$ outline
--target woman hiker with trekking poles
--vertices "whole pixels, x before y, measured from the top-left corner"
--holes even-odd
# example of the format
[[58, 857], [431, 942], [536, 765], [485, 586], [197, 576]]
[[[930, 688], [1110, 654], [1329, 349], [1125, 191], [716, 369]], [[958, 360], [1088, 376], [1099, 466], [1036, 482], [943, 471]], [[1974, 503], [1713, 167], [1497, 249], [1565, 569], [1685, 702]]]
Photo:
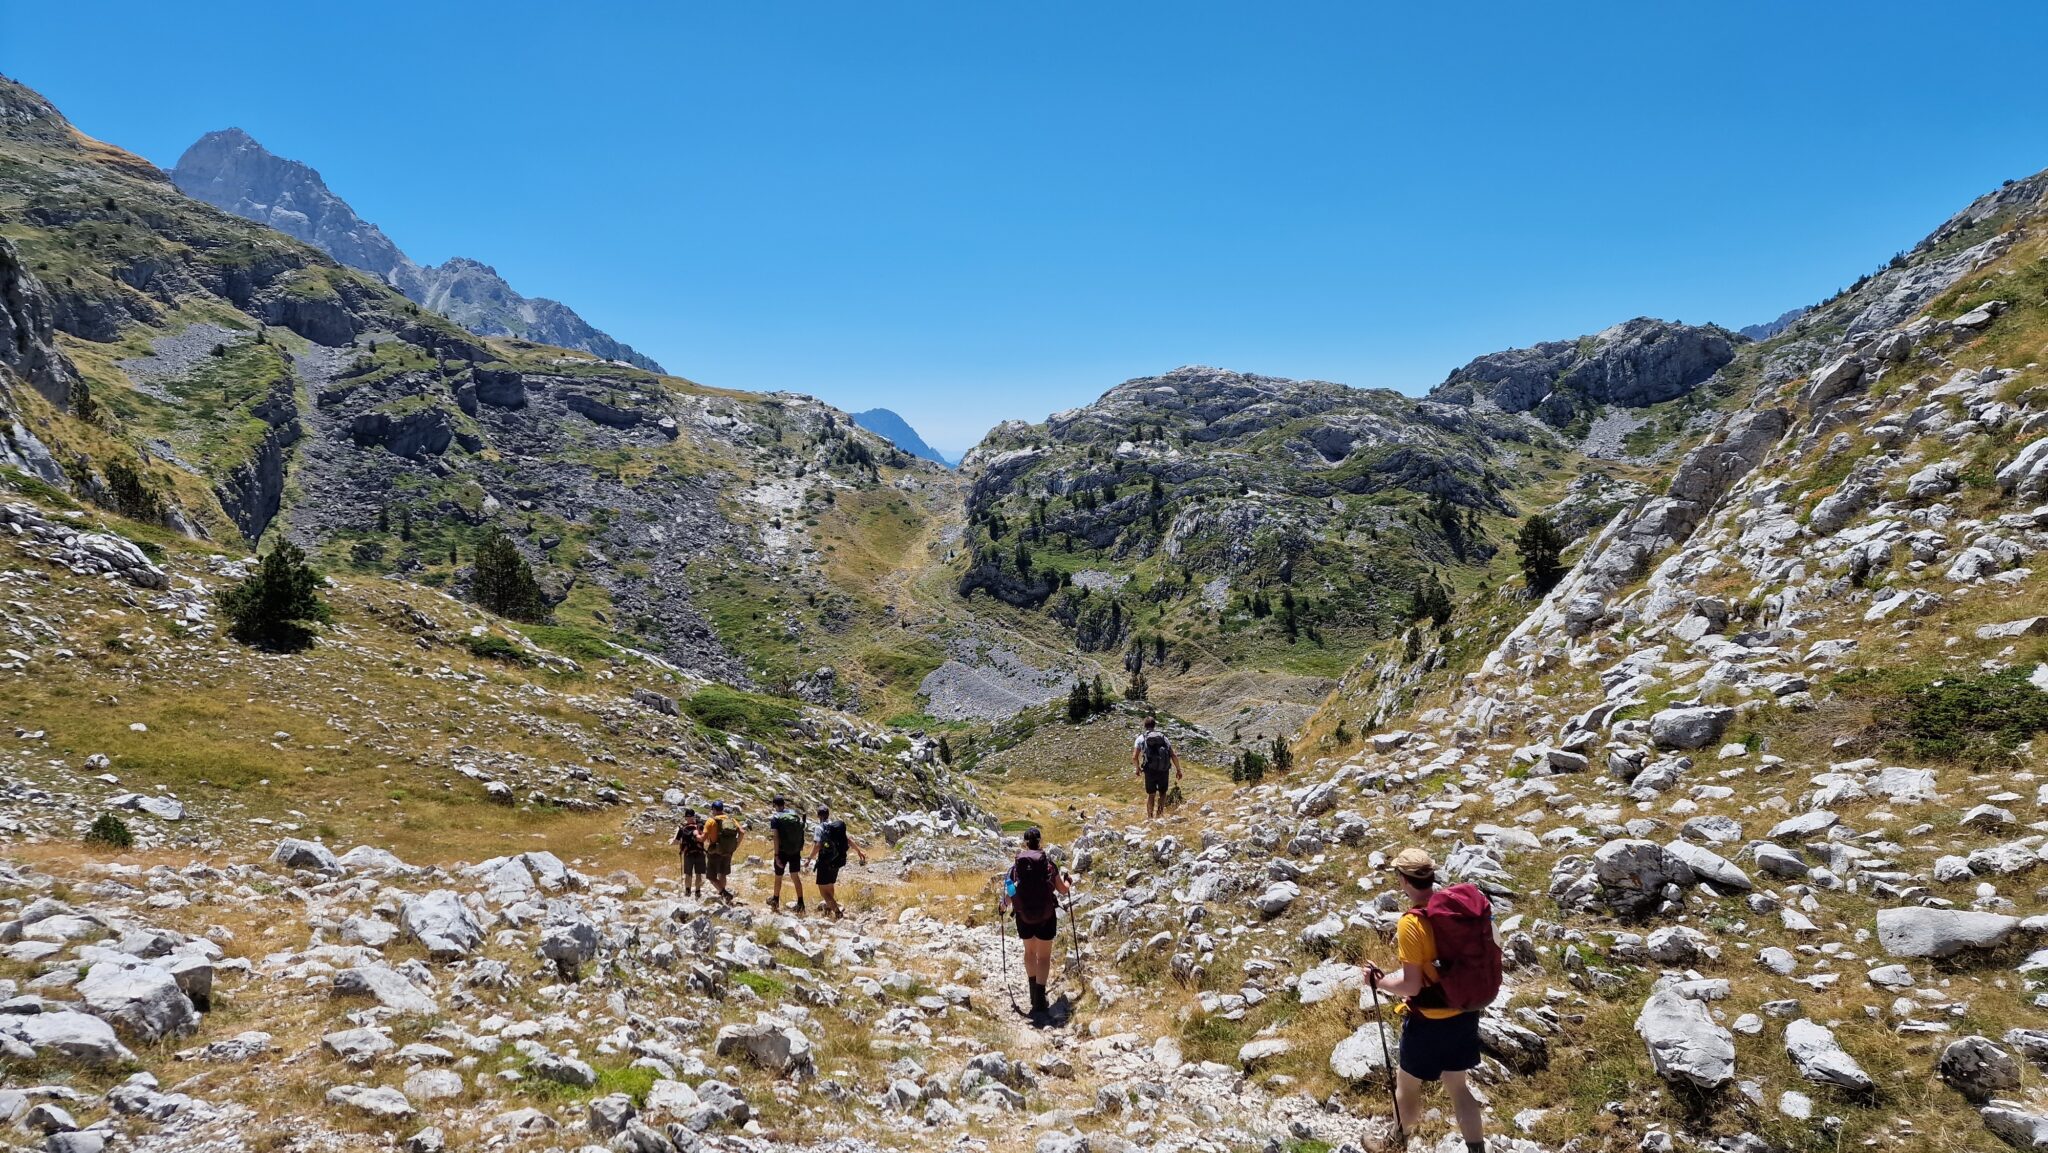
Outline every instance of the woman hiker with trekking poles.
[[1054, 861], [1042, 850], [1042, 831], [1036, 825], [1023, 832], [1023, 846], [1006, 877], [1000, 907], [1013, 913], [1023, 952], [1023, 964], [1030, 990], [1031, 1014], [1035, 1022], [1049, 1019], [1051, 1008], [1047, 995], [1060, 895], [1070, 892], [1070, 884], [1060, 873]]
[[[1437, 890], [1434, 860], [1421, 848], [1407, 848], [1394, 857], [1393, 868], [1401, 893], [1412, 907], [1398, 920], [1395, 935], [1399, 970], [1391, 976], [1368, 962], [1366, 978], [1377, 1018], [1381, 994], [1403, 1000], [1393, 1095], [1396, 1127], [1403, 1146], [1420, 1115], [1422, 1082], [1441, 1081], [1449, 1095], [1458, 1128], [1469, 1153], [1484, 1153], [1483, 1112], [1467, 1081], [1468, 1072], [1480, 1063], [1479, 1019], [1501, 986], [1501, 953], [1493, 937], [1490, 902], [1470, 883]], [[1383, 1060], [1387, 1059], [1384, 1017], [1379, 1018]]]

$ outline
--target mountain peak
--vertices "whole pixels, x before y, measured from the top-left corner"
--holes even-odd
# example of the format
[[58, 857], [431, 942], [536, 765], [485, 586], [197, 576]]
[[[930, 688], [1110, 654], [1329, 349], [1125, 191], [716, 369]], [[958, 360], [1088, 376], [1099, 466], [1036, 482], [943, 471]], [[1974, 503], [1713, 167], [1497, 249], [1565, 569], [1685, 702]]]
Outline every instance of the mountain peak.
[[905, 452], [950, 467], [956, 465], [923, 440], [915, 430], [898, 414], [886, 408], [876, 408], [852, 414], [851, 418], [857, 426], [883, 437]]
[[426, 305], [478, 335], [514, 337], [583, 351], [659, 373], [665, 371], [657, 362], [595, 327], [561, 302], [519, 294], [488, 263], [457, 256], [439, 266], [420, 266], [374, 224], [361, 218], [347, 202], [331, 191], [318, 171], [307, 164], [272, 154], [243, 129], [232, 127], [206, 133], [182, 154], [170, 176], [184, 194], [246, 219], [256, 221], [321, 249], [341, 263], [374, 275], [419, 304]]

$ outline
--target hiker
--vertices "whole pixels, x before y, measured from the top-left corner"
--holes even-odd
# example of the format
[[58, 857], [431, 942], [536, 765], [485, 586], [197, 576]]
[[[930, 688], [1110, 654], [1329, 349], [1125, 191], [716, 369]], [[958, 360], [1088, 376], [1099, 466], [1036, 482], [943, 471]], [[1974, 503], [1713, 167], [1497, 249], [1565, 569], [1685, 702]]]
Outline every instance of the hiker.
[[701, 897], [706, 869], [706, 852], [703, 837], [704, 819], [694, 808], [686, 807], [673, 839], [681, 854], [684, 892], [686, 896]]
[[1023, 846], [1007, 876], [1005, 903], [1013, 912], [1024, 955], [1023, 963], [1030, 990], [1031, 1013], [1036, 1017], [1050, 1013], [1046, 990], [1050, 972], [1053, 944], [1057, 931], [1058, 895], [1067, 893], [1071, 888], [1051, 858], [1041, 849], [1042, 833], [1036, 825], [1023, 832]]
[[1421, 848], [1407, 848], [1394, 857], [1393, 867], [1401, 891], [1412, 907], [1396, 923], [1396, 949], [1400, 970], [1390, 976], [1368, 963], [1366, 978], [1373, 991], [1404, 999], [1395, 1092], [1396, 1124], [1404, 1138], [1421, 1113], [1422, 1082], [1442, 1080], [1452, 1103], [1458, 1129], [1470, 1153], [1484, 1153], [1481, 1107], [1468, 1084], [1468, 1071], [1480, 1064], [1480, 1014], [1499, 992], [1502, 956], [1493, 938], [1490, 902], [1473, 884], [1459, 884], [1437, 891], [1434, 860]]
[[1170, 772], [1176, 785], [1185, 775], [1176, 751], [1163, 732], [1158, 731], [1155, 715], [1147, 715], [1143, 722], [1143, 731], [1135, 738], [1132, 759], [1134, 774], [1141, 778], [1146, 796], [1146, 821], [1166, 814]]
[[729, 905], [736, 902], [729, 888], [729, 880], [733, 859], [744, 837], [744, 827], [736, 815], [729, 815], [724, 801], [715, 800], [710, 803], [711, 816], [705, 821], [700, 837], [706, 851], [706, 873], [721, 900]]
[[824, 911], [835, 920], [842, 919], [843, 913], [836, 899], [836, 884], [839, 873], [846, 863], [849, 851], [859, 856], [863, 867], [868, 863], [864, 847], [850, 837], [844, 820], [831, 818], [829, 807], [821, 804], [815, 811], [819, 825], [810, 852], [810, 860], [814, 863], [816, 883]]
[[805, 826], [803, 817], [789, 804], [787, 797], [778, 795], [772, 801], [774, 811], [768, 822], [773, 838], [773, 859], [774, 891], [769, 902], [769, 909], [779, 912], [784, 874], [789, 873], [795, 891], [794, 912], [800, 915], [806, 912], [802, 876]]

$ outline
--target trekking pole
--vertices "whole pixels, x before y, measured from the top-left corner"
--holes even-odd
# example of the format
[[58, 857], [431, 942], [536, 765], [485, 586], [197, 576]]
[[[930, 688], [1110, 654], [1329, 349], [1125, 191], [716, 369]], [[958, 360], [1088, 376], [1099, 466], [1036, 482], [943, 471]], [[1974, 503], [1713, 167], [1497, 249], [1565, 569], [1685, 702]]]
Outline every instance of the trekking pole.
[[996, 880], [997, 904], [997, 912], [994, 924], [994, 928], [999, 941], [999, 954], [1001, 958], [1001, 983], [1007, 1000], [1014, 1013], [1023, 1015], [1023, 1011], [1019, 1009], [1015, 1000], [1013, 987], [1009, 985], [1007, 975], [1007, 936], [1005, 930], [1002, 881], [1000, 877]]
[[1082, 948], [1084, 944], [1080, 923], [1074, 913], [1071, 890], [1066, 896], [1065, 905], [1070, 927], [1070, 972], [1078, 978], [1082, 971]]
[[1400, 1115], [1396, 1084], [1397, 1074], [1387, 1043], [1384, 1018], [1381, 1014], [1381, 1005], [1376, 980], [1368, 980], [1373, 1003], [1376, 1027], [1381, 1043], [1384, 1064], [1388, 1072], [1390, 1101], [1399, 1140], [1405, 1146], [1405, 1128]]

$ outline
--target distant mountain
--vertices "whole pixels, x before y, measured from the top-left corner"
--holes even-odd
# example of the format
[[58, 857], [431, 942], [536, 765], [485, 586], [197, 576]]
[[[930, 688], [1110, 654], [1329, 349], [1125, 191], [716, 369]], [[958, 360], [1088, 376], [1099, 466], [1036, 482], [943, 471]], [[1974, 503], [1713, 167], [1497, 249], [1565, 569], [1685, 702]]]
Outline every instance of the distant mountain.
[[1809, 310], [1806, 306], [1802, 306], [1787, 311], [1772, 321], [1746, 326], [1738, 330], [1740, 334], [1753, 340], [1764, 340], [1776, 335], [1804, 316]]
[[586, 322], [568, 306], [549, 299], [523, 297], [487, 264], [458, 256], [439, 266], [417, 264], [373, 223], [361, 219], [348, 204], [329, 189], [315, 168], [270, 153], [244, 131], [233, 128], [206, 134], [185, 151], [170, 174], [175, 185], [187, 195], [320, 248], [341, 263], [375, 275], [416, 302], [424, 304], [477, 335], [514, 337], [583, 351], [655, 372], [665, 372], [658, 363]]
[[949, 460], [925, 442], [913, 428], [899, 415], [888, 409], [878, 408], [853, 414], [852, 418], [859, 427], [883, 437], [907, 453], [951, 467], [958, 462]]

